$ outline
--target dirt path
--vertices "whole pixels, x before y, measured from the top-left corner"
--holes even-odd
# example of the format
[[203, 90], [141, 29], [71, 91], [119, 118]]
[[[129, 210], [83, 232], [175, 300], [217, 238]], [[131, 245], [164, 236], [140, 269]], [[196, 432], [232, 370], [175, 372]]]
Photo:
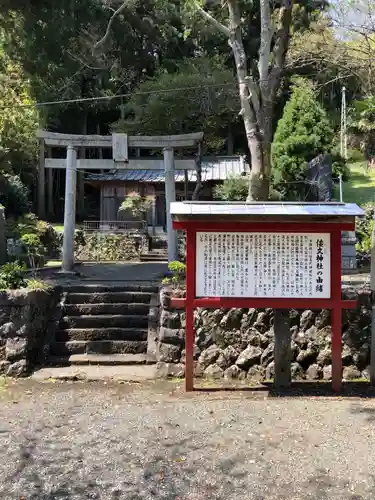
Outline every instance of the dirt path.
[[21, 381], [0, 388], [0, 497], [7, 500], [98, 499], [235, 500], [286, 499], [290, 500], [315, 499], [366, 500], [375, 498], [375, 400], [351, 398], [270, 398], [262, 393], [197, 393], [187, 396], [174, 384], [165, 383], [121, 385], [93, 383], [40, 383]]

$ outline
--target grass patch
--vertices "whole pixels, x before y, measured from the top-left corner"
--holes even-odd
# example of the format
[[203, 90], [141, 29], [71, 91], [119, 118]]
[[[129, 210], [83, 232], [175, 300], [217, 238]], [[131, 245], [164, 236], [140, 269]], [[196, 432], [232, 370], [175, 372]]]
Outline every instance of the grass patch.
[[44, 267], [61, 267], [62, 265], [62, 261], [60, 260], [50, 260], [45, 263]]
[[51, 223], [51, 224], [56, 232], [58, 232], [62, 233], [63, 231], [63, 226], [64, 228], [63, 224], [57, 223]]
[[[61, 233], [63, 233], [64, 229], [64, 227], [63, 223], [48, 223], [51, 224], [55, 231]], [[80, 223], [76, 223], [75, 228], [76, 229], [82, 229], [83, 225]]]
[[27, 280], [27, 289], [37, 291], [48, 291], [52, 289], [51, 285], [46, 282], [42, 280], [36, 279], [31, 279]]
[[366, 162], [356, 162], [349, 165], [351, 175], [348, 181], [343, 184], [343, 201], [347, 203], [356, 203], [359, 205], [363, 205], [367, 203], [375, 203], [375, 171], [366, 171]]

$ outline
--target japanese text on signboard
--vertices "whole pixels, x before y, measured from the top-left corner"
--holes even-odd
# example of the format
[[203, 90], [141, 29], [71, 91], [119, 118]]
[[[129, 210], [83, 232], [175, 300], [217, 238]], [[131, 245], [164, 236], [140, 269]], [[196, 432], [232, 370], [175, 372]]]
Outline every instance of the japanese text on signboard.
[[197, 232], [197, 251], [196, 296], [201, 297], [263, 297], [286, 298], [330, 298], [330, 234], [296, 233], [251, 233]]

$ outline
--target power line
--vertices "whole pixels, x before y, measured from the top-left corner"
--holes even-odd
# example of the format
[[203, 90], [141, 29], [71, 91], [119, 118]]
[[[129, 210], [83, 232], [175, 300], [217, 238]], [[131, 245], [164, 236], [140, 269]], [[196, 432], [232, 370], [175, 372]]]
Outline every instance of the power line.
[[0, 109], [21, 108], [30, 108], [34, 107], [38, 108], [46, 106], [89, 102], [106, 101], [137, 95], [147, 95], [168, 93], [191, 90], [204, 90], [208, 88], [234, 87], [238, 84], [234, 83], [220, 84], [210, 84], [202, 86], [196, 86], [167, 89], [163, 89], [151, 91], [140, 91], [132, 92], [110, 96], [103, 96], [87, 98], [81, 98], [52, 101], [41, 102], [26, 104], [5, 105], [0, 107]]

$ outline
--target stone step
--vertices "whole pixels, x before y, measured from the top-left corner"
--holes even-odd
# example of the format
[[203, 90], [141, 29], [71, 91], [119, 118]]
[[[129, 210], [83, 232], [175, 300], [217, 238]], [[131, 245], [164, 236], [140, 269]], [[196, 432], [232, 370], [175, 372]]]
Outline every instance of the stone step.
[[49, 360], [50, 364], [57, 366], [80, 365], [137, 365], [146, 364], [147, 360], [147, 356], [144, 354], [112, 354], [108, 355], [86, 354], [76, 354], [64, 357], [51, 357]]
[[100, 303], [98, 304], [71, 304], [65, 305], [63, 309], [66, 316], [89, 315], [121, 314], [127, 314], [132, 315], [136, 314], [141, 315], [148, 315], [149, 311], [149, 303]]
[[168, 262], [168, 255], [166, 254], [154, 254], [148, 253], [146, 254], [141, 254], [140, 256], [140, 260], [144, 262]]
[[128, 283], [130, 284], [114, 285], [88, 284], [72, 285], [65, 285], [63, 291], [69, 293], [83, 293], [94, 294], [98, 293], [100, 294], [105, 293], [134, 292], [151, 293], [157, 293], [158, 289], [158, 285], [148, 284], [140, 284]]
[[140, 303], [149, 304], [153, 293], [147, 292], [135, 292], [121, 291], [119, 292], [106, 292], [100, 293], [80, 292], [68, 293], [66, 297], [66, 304], [92, 304], [115, 303]]
[[88, 328], [148, 328], [148, 316], [144, 315], [111, 315], [91, 315], [65, 316], [60, 322], [60, 328], [64, 329], [79, 328], [77, 329]]
[[56, 342], [51, 345], [51, 356], [68, 356], [76, 354], [139, 354], [146, 353], [147, 349], [147, 341], [115, 341], [111, 340], [89, 341], [75, 341], [60, 342]]
[[114, 328], [77, 328], [61, 329], [56, 332], [55, 338], [56, 342], [81, 341], [101, 341], [108, 340], [112, 341], [116, 340], [127, 341], [147, 341], [148, 332], [147, 329], [135, 328]]

